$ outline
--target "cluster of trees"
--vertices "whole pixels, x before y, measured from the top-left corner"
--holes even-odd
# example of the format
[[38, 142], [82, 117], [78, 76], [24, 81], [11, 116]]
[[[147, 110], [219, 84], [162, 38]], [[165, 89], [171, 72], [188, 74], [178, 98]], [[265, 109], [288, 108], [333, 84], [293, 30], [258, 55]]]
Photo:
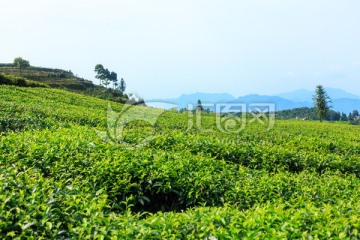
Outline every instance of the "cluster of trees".
[[20, 75], [21, 77], [21, 71], [22, 69], [30, 67], [30, 65], [29, 61], [26, 60], [20, 57], [16, 57], [18, 58], [15, 58], [13, 63], [14, 65], [15, 66], [19, 68]]
[[100, 80], [100, 85], [104, 85], [106, 88], [112, 81], [113, 85], [113, 89], [118, 90], [122, 93], [124, 93], [126, 88], [126, 84], [123, 78], [119, 81], [117, 77], [117, 73], [116, 73], [112, 71], [110, 72], [106, 67], [106, 69], [100, 64], [96, 64], [94, 72], [95, 70], [96, 75], [95, 77]]
[[348, 119], [350, 121], [355, 121], [359, 120], [360, 117], [359, 112], [358, 110], [353, 110], [353, 112], [349, 114]]
[[[320, 119], [315, 108], [301, 107], [303, 108], [297, 108], [286, 110], [278, 111], [276, 114], [276, 118], [279, 119], [293, 119], [314, 120], [318, 120]], [[359, 119], [360, 119], [359, 111], [358, 110], [354, 110], [348, 114], [341, 112], [337, 112], [330, 109], [328, 113], [324, 118], [323, 120], [332, 121], [347, 121], [351, 123], [353, 123]]]
[[357, 110], [353, 110], [353, 111], [348, 114], [348, 115], [342, 112], [343, 113], [331, 111], [327, 117], [327, 119], [325, 120], [336, 121], [348, 121], [353, 123], [353, 122], [358, 120], [360, 118], [359, 111]]
[[288, 119], [294, 119], [313, 120], [318, 120], [318, 116], [317, 116], [315, 108], [303, 107], [299, 108], [298, 108], [283, 110], [276, 112], [276, 118], [279, 119], [287, 120]]
[[358, 110], [353, 110], [353, 112], [348, 115], [339, 112], [331, 111], [331, 104], [330, 106], [331, 101], [330, 97], [327, 94], [325, 90], [322, 85], [317, 85], [319, 86], [316, 86], [315, 94], [313, 98], [314, 102], [314, 106], [316, 110], [317, 115], [320, 120], [321, 121], [325, 119], [325, 120], [336, 121], [348, 121], [351, 123], [355, 124], [359, 124], [360, 122], [360, 116]]

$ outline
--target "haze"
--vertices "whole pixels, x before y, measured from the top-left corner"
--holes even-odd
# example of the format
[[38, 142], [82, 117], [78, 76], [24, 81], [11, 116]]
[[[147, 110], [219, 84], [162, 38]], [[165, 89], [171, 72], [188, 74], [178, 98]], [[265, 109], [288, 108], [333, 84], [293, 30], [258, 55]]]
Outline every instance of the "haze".
[[99, 63], [116, 72], [126, 80], [128, 87], [127, 91], [136, 93], [143, 98], [167, 98], [176, 97], [184, 93], [201, 92], [217, 93], [226, 92], [236, 96], [252, 93], [273, 94], [300, 89], [314, 89], [318, 83], [328, 87], [340, 88], [360, 96], [360, 33], [359, 29], [360, 17], [360, 0], [320, 0], [316, 1], [304, 0], [281, 1], [251, 0], [197, 0], [168, 1], [162, 0], [120, 0], [84, 1], [10, 0], [1, 2], [0, 28], [2, 33], [0, 40], [0, 62], [12, 62], [14, 58], [20, 56], [30, 61], [31, 65], [67, 69], [71, 69], [74, 73], [98, 83], [94, 76], [94, 66]]

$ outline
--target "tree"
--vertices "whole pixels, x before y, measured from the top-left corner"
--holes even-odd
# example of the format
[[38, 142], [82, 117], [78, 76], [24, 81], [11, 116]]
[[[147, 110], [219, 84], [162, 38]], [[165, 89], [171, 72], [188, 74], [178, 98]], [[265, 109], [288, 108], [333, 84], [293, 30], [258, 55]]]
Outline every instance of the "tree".
[[107, 68], [106, 70], [105, 68], [104, 73], [105, 78], [103, 79], [103, 83], [105, 86], [106, 88], [110, 83], [110, 72]]
[[341, 121], [348, 121], [348, 118], [346, 114], [342, 112], [341, 119]]
[[20, 72], [20, 77], [21, 75], [21, 69], [24, 68], [30, 67], [30, 65], [29, 61], [26, 60], [20, 57], [18, 57], [14, 59], [14, 65], [18, 67]]
[[331, 101], [330, 97], [327, 94], [323, 86], [321, 85], [317, 85], [316, 88], [315, 94], [313, 97], [314, 102], [314, 106], [316, 110], [317, 115], [321, 121], [326, 118], [326, 117], [329, 112], [331, 107], [329, 104]]
[[205, 110], [204, 109], [202, 105], [200, 98], [197, 103], [197, 105], [196, 110], [201, 111]]
[[[96, 76], [95, 77], [100, 80], [100, 85], [105, 85], [107, 87], [110, 83], [110, 74], [111, 74], [109, 70], [104, 68], [103, 65], [99, 64], [98, 63], [95, 67], [94, 71], [96, 72]], [[117, 79], [117, 76], [116, 77]]]
[[113, 89], [115, 89], [115, 85], [117, 85], [118, 79], [117, 78], [117, 74], [115, 72], [111, 72], [109, 76], [109, 79], [112, 83], [113, 81]]
[[352, 114], [353, 118], [355, 118], [359, 116], [359, 114], [358, 110], [353, 110]]
[[123, 93], [124, 93], [126, 88], [126, 84], [123, 78], [122, 77], [120, 81], [119, 90]]
[[354, 122], [359, 120], [359, 114], [358, 110], [353, 110], [353, 111], [349, 113], [348, 120], [349, 122], [354, 123]]
[[332, 121], [339, 121], [341, 119], [341, 115], [340, 112], [330, 111], [329, 116], [329, 120]]
[[102, 81], [104, 81], [105, 80], [107, 76], [106, 77], [106, 72], [103, 66], [104, 65], [98, 64], [95, 67], [94, 72], [95, 70], [96, 74], [95, 78], [99, 79], [100, 86], [102, 85]]

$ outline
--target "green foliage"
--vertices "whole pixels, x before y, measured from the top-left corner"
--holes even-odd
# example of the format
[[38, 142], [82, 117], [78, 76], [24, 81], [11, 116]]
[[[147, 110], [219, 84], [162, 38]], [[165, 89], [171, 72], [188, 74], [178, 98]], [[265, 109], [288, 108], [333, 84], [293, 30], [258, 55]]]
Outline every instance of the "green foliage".
[[330, 98], [327, 94], [323, 86], [321, 85], [317, 85], [319, 86], [316, 86], [315, 96], [313, 97], [314, 103], [315, 108], [318, 116], [320, 120], [321, 121], [326, 118], [330, 110], [330, 108], [329, 103], [331, 102]]
[[[276, 112], [276, 119], [280, 119], [284, 120], [289, 119], [312, 120], [319, 120], [319, 118], [317, 114], [316, 108], [313, 108], [303, 107], [301, 108], [296, 108], [287, 110], [283, 110]], [[325, 118], [326, 120], [333, 121], [347, 121], [347, 117], [345, 113], [336, 112], [332, 110], [329, 110], [329, 112]]]
[[13, 64], [17, 67], [19, 68], [20, 72], [20, 77], [21, 75], [21, 69], [30, 67], [30, 65], [29, 61], [26, 60], [21, 58], [22, 57], [17, 57], [16, 59], [15, 57]]
[[122, 92], [120, 93], [124, 93], [126, 89], [126, 84], [123, 78], [122, 77], [119, 85], [119, 88], [118, 89]]
[[202, 111], [205, 109], [203, 107], [200, 99], [198, 99], [196, 109], [198, 111]]
[[351, 124], [356, 125], [360, 125], [360, 116], [358, 110], [353, 110], [350, 114], [349, 112], [348, 120]]
[[[277, 121], [274, 129], [266, 132], [267, 127], [259, 123], [248, 121], [245, 130], [236, 134], [225, 133], [217, 129], [215, 116], [204, 114], [201, 123], [203, 128], [210, 131], [201, 131], [195, 127], [188, 130], [189, 113], [166, 112], [160, 116], [154, 127], [138, 122], [133, 122], [127, 126], [124, 139], [135, 142], [148, 131], [153, 131], [156, 137], [141, 148], [129, 149], [122, 143], [105, 142], [97, 135], [96, 130], [107, 131], [107, 101], [51, 88], [25, 88], [1, 85], [0, 90], [0, 226], [0, 239], [20, 238], [45, 239], [268, 239], [356, 239], [360, 237], [360, 206], [358, 200], [360, 196], [360, 143], [358, 138], [360, 128], [349, 124], [290, 121]], [[160, 110], [138, 106], [133, 113], [145, 120], [159, 114]], [[116, 112], [122, 112], [124, 105], [112, 102], [111, 107]]]
[[30, 67], [30, 65], [29, 61], [26, 60], [21, 58], [22, 57], [18, 57], [16, 58], [15, 58], [13, 63], [15, 64], [13, 65], [20, 67], [18, 68], [23, 68]]
[[0, 86], [1, 84], [6, 85], [11, 85], [23, 87], [38, 87], [47, 88], [50, 87], [46, 84], [41, 83], [29, 80], [25, 78], [13, 76], [14, 75], [5, 75], [0, 73]]
[[107, 85], [109, 81], [108, 82], [108, 78], [110, 74], [109, 70], [104, 68], [103, 65], [99, 64], [98, 63], [95, 67], [94, 72], [95, 70], [96, 75], [95, 77], [100, 80], [100, 85], [103, 84], [106, 86]]
[[[103, 65], [99, 64], [98, 63], [95, 67], [94, 71], [96, 72], [96, 76], [95, 77], [100, 80], [100, 85], [103, 84], [107, 87], [110, 83], [111, 82], [113, 82], [113, 87], [115, 90], [115, 85], [117, 86], [118, 84], [117, 73], [113, 72], [111, 72], [107, 69], [104, 68]], [[125, 83], [122, 78], [120, 84], [120, 88], [121, 90]], [[122, 94], [124, 91], [121, 91]], [[123, 89], [125, 90], [125, 88]]]

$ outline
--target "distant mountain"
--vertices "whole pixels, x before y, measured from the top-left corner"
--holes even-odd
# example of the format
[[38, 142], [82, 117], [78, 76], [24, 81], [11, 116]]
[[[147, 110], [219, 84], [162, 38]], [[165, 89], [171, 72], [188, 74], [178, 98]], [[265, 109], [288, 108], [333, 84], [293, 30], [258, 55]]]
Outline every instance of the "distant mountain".
[[313, 91], [309, 91], [304, 89], [300, 89], [292, 92], [287, 92], [274, 95], [291, 101], [298, 102], [307, 102], [312, 101], [312, 97], [314, 93]]
[[[282, 94], [277, 94], [275, 95], [295, 102], [312, 102], [312, 98], [314, 94], [314, 91], [311, 91], [303, 89], [299, 89], [291, 92], [281, 93]], [[341, 89], [335, 88], [325, 88], [326, 91], [331, 99], [341, 99], [345, 98], [350, 99], [360, 99], [360, 96], [355, 95], [351, 93], [345, 91]]]
[[166, 106], [158, 103], [162, 103], [160, 102], [166, 103], [166, 105], [170, 105], [173, 104], [177, 105], [179, 109], [182, 108], [187, 108], [188, 104], [191, 104], [195, 106], [197, 105], [197, 101], [200, 99], [202, 103], [206, 104], [207, 103], [215, 103], [226, 102], [230, 102], [235, 100], [235, 97], [227, 93], [204, 93], [196, 92], [198, 93], [188, 94], [184, 94], [179, 97], [180, 98], [162, 99], [155, 99], [147, 100], [145, 101], [147, 105], [151, 106], [156, 107], [160, 105], [164, 106]]
[[331, 105], [333, 106], [332, 110], [346, 113], [347, 114], [348, 114], [354, 110], [359, 110], [360, 112], [360, 99], [354, 99], [342, 98], [340, 99], [333, 99]]
[[[247, 95], [242, 97], [236, 98], [229, 94], [225, 93], [195, 93], [191, 94], [186, 94], [182, 95], [178, 98], [166, 99], [159, 99], [147, 100], [146, 104], [153, 107], [170, 108], [176, 106], [178, 109], [183, 108], [187, 108], [188, 104], [195, 106], [197, 105], [197, 101], [200, 99], [206, 109], [207, 108], [206, 104], [219, 103], [244, 103], [248, 104], [253, 103], [274, 103], [276, 106], [276, 110], [292, 109], [298, 107], [307, 107], [311, 106], [311, 103], [303, 102], [295, 102], [276, 96], [267, 96], [255, 94]], [[214, 108], [208, 107], [212, 110]]]
[[[253, 103], [274, 103], [276, 106], [276, 111], [313, 106], [312, 96], [314, 92], [302, 89], [301, 89], [292, 92], [279, 94], [271, 96], [252, 94], [236, 98], [229, 94], [225, 93], [200, 93], [186, 94], [182, 95], [178, 98], [147, 100], [146, 104], [150, 106], [165, 108], [177, 107], [178, 109], [183, 108], [187, 108], [188, 104], [196, 105], [199, 98], [205, 106], [203, 107], [207, 108], [206, 103], [244, 103], [248, 104]], [[332, 110], [346, 113], [347, 114], [355, 109], [360, 110], [360, 97], [340, 89], [326, 88], [327, 92], [332, 100]], [[160, 103], [167, 103], [169, 104], [158, 104]], [[215, 109], [210, 107], [211, 110]], [[166, 105], [170, 106], [166, 107]]]
[[341, 89], [335, 88], [326, 88], [326, 90], [329, 96], [333, 99], [340, 99], [344, 98], [353, 99], [360, 99], [360, 96], [347, 92]]
[[276, 105], [276, 111], [301, 107], [310, 107], [312, 103], [304, 102], [296, 102], [282, 98], [283, 97], [274, 96], [270, 96], [254, 94], [250, 94], [252, 95], [248, 95], [241, 97], [240, 97], [234, 102], [240, 102], [248, 104], [253, 103], [272, 103]]

